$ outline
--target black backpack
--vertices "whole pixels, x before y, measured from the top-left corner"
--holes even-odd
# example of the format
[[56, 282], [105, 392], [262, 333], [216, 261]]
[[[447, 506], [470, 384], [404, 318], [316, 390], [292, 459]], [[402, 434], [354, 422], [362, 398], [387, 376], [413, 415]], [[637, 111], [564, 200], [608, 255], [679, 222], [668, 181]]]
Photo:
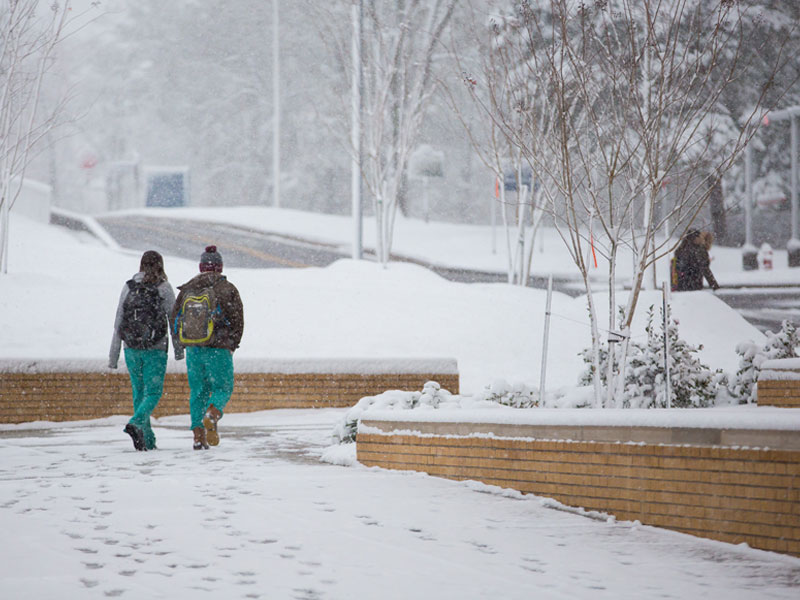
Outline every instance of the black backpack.
[[127, 283], [129, 291], [123, 304], [120, 336], [129, 347], [136, 349], [147, 349], [152, 347], [167, 334], [167, 317], [162, 307], [162, 300], [156, 285], [129, 280]]

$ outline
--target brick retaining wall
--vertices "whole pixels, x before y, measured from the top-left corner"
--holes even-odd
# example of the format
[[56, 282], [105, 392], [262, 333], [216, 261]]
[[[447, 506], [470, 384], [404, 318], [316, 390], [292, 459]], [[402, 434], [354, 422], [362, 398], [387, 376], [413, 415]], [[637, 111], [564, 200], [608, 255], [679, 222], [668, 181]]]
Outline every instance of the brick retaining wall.
[[[410, 373], [408, 368], [393, 369], [388, 361], [355, 361], [349, 366], [362, 372], [348, 372], [348, 360], [313, 362], [311, 372], [297, 372], [301, 365], [277, 364], [287, 372], [274, 372], [276, 365], [253, 363], [245, 364], [242, 372], [236, 372], [233, 395], [226, 410], [230, 412], [247, 412], [280, 408], [346, 407], [354, 405], [364, 396], [375, 395], [391, 389], [420, 390], [427, 381], [434, 380], [456, 394], [459, 386], [455, 360], [449, 365], [440, 361], [426, 364], [431, 370], [424, 370], [426, 363], [418, 361], [405, 364], [419, 369]], [[98, 365], [70, 365], [70, 369], [58, 370], [58, 363], [46, 365], [40, 361], [31, 367], [0, 370], [0, 423], [81, 420], [131, 413], [132, 405], [129, 376], [124, 372], [95, 372], [89, 367]], [[168, 372], [165, 379], [164, 393], [153, 416], [188, 414], [189, 389], [185, 373]]]
[[[622, 520], [631, 520], [731, 543], [746, 543], [753, 547], [800, 556], [800, 438], [796, 432], [778, 432], [768, 440], [774, 445], [771, 450], [741, 447], [638, 442], [630, 441], [632, 429], [619, 427], [621, 442], [571, 441], [564, 439], [540, 439], [453, 435], [447, 424], [426, 423], [426, 433], [412, 434], [416, 424], [399, 422], [364, 421], [358, 434], [357, 449], [358, 461], [368, 466], [419, 471], [456, 480], [472, 480], [553, 498], [567, 505], [609, 513]], [[740, 440], [752, 440], [760, 433], [743, 431]], [[582, 427], [582, 437], [592, 438], [591, 427]], [[710, 439], [720, 439], [720, 431], [709, 431]], [[549, 436], [558, 436], [557, 426], [548, 428]], [[654, 433], [644, 431], [645, 439]], [[608, 427], [601, 435], [608, 437]]]

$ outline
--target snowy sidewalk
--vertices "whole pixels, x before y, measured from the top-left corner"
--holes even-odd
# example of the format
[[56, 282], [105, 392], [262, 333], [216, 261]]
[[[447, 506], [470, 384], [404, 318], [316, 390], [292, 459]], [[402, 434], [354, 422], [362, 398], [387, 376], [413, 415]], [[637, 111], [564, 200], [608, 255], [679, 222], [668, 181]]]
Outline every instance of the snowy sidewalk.
[[649, 527], [593, 519], [543, 506], [541, 500], [476, 484], [447, 481], [419, 474], [327, 465], [316, 461], [344, 409], [228, 414], [221, 424], [222, 445], [207, 452], [192, 452], [186, 417], [167, 417], [154, 423], [160, 450], [137, 454], [122, 431], [125, 417], [78, 423], [0, 426], [0, 519], [5, 541], [0, 551], [3, 597], [22, 598], [329, 598], [351, 599], [466, 598], [716, 598], [735, 599], [796, 598], [800, 587], [800, 559], [714, 542]]

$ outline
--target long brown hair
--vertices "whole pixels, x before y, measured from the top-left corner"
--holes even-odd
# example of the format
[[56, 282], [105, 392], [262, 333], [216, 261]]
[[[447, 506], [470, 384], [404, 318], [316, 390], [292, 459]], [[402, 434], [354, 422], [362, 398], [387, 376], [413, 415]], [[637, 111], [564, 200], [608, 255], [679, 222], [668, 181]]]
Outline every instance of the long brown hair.
[[144, 273], [143, 283], [159, 284], [163, 281], [168, 281], [167, 276], [164, 270], [163, 262], [163, 258], [158, 252], [151, 250], [147, 250], [142, 256], [140, 263], [140, 272]]

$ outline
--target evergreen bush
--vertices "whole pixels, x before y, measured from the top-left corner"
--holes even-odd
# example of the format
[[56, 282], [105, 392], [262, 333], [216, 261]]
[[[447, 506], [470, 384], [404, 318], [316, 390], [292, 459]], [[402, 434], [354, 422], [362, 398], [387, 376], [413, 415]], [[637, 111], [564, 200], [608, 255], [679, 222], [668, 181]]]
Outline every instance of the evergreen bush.
[[762, 347], [750, 340], [741, 342], [737, 345], [736, 350], [740, 357], [739, 368], [729, 387], [729, 392], [732, 397], [738, 400], [740, 404], [754, 403], [756, 399], [756, 383], [764, 361], [774, 359], [797, 358], [800, 345], [800, 335], [795, 324], [787, 320], [783, 320], [781, 329], [776, 333], [769, 331], [765, 332], [766, 340]]
[[[647, 310], [646, 342], [630, 341], [623, 373], [624, 381], [622, 396], [616, 405], [626, 408], [663, 408], [668, 406], [666, 393], [664, 331], [663, 325], [659, 328], [654, 325], [655, 311], [653, 305]], [[678, 336], [678, 322], [670, 317], [667, 332], [669, 343], [669, 363], [672, 398], [671, 407], [705, 407], [713, 405], [720, 390], [726, 389], [727, 379], [721, 371], [713, 371], [695, 355], [703, 346], [694, 347]], [[582, 374], [579, 382], [583, 385], [591, 385], [593, 373], [592, 351], [589, 347], [580, 354], [589, 367]], [[608, 344], [600, 348], [600, 374], [602, 383], [607, 386], [607, 378], [609, 355]], [[619, 371], [619, 365], [614, 364], [614, 370]], [[663, 311], [659, 322], [663, 323]]]

